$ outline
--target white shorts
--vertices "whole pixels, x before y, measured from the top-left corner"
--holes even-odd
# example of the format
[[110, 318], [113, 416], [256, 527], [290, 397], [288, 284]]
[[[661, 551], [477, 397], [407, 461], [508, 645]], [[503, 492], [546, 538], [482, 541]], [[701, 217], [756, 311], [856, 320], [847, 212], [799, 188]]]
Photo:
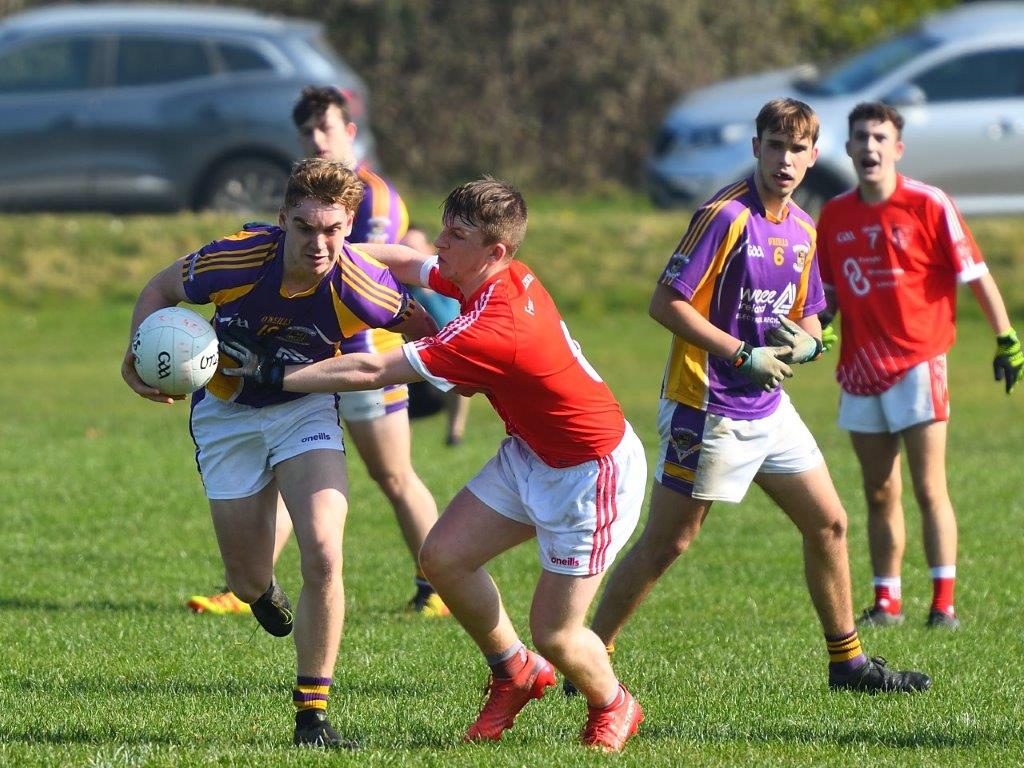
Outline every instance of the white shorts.
[[342, 419], [346, 422], [355, 422], [372, 421], [394, 412], [408, 408], [409, 398], [407, 385], [390, 385], [381, 389], [338, 393]]
[[234, 499], [245, 498], [258, 492], [273, 479], [273, 467], [282, 461], [312, 450], [323, 449], [344, 451], [344, 443], [334, 394], [311, 394], [286, 403], [257, 408], [224, 401], [206, 392], [198, 402], [193, 400], [190, 429], [197, 448], [197, 464], [209, 499]]
[[797, 474], [817, 467], [824, 461], [814, 439], [787, 396], [783, 391], [779, 408], [770, 415], [760, 419], [744, 420], [713, 414], [667, 399], [662, 399], [659, 407], [658, 426], [661, 442], [655, 480], [670, 489], [695, 499], [740, 502], [757, 474]]
[[619, 445], [607, 457], [566, 468], [553, 468], [546, 464], [521, 440], [515, 437], [506, 438], [497, 453], [466, 486], [477, 498], [503, 516], [535, 528], [541, 565], [545, 570], [569, 575], [586, 576], [601, 573], [607, 568], [632, 534], [640, 517], [646, 485], [646, 457], [640, 440], [626, 422], [626, 431]]
[[908, 370], [900, 380], [882, 394], [862, 396], [841, 391], [838, 420], [838, 424], [843, 430], [865, 433], [898, 433], [914, 425], [936, 421], [948, 421], [950, 412], [947, 379], [946, 355], [927, 360]]

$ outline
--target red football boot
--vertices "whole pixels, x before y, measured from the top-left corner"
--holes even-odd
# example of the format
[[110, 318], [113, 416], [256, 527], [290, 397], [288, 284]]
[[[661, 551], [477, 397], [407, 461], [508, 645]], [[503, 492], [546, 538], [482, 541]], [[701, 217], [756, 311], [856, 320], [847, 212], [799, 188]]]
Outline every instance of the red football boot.
[[626, 688], [620, 684], [621, 697], [617, 697], [618, 702], [605, 708], [588, 707], [588, 716], [587, 721], [581, 733], [581, 741], [586, 746], [598, 748], [605, 752], [617, 752], [622, 750], [627, 740], [636, 733], [640, 724], [644, 718], [643, 712], [639, 704]]
[[551, 664], [540, 655], [527, 651], [527, 662], [521, 671], [511, 679], [497, 678], [492, 674], [488, 684], [488, 698], [476, 720], [468, 729], [463, 739], [465, 742], [483, 740], [500, 740], [503, 732], [511, 728], [517, 715], [531, 699], [540, 699], [544, 694], [545, 688], [556, 684], [555, 672]]

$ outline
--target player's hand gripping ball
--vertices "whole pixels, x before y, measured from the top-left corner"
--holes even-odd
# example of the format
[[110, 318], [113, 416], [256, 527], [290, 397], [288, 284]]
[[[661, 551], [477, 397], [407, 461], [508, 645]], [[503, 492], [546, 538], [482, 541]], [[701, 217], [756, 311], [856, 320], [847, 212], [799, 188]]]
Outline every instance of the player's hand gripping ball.
[[237, 367], [225, 367], [224, 375], [242, 378], [262, 392], [278, 392], [282, 390], [285, 366], [283, 362], [275, 360], [273, 355], [255, 333], [236, 324], [232, 323], [221, 327], [219, 348], [228, 360], [237, 360]]
[[171, 307], [155, 311], [139, 325], [132, 342], [135, 369], [141, 379], [164, 394], [172, 396], [188, 394], [204, 386], [212, 377], [217, 369], [218, 361], [217, 336], [209, 322], [196, 312], [182, 307]]

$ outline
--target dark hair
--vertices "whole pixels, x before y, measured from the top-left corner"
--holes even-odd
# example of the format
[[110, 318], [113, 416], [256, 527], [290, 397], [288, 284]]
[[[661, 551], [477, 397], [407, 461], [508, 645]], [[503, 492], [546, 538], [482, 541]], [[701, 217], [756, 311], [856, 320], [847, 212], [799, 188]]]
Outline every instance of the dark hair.
[[340, 205], [353, 214], [358, 208], [363, 198], [365, 186], [355, 173], [347, 168], [344, 164], [319, 158], [309, 158], [295, 163], [288, 180], [285, 194], [284, 207], [291, 208], [304, 198], [312, 198], [331, 205]]
[[853, 127], [856, 122], [865, 120], [869, 121], [890, 122], [896, 127], [897, 139], [901, 138], [905, 120], [896, 108], [883, 102], [862, 102], [855, 106], [848, 116], [848, 131], [851, 135]]
[[352, 121], [349, 108], [349, 100], [343, 91], [333, 86], [309, 86], [303, 87], [298, 100], [293, 107], [292, 117], [296, 127], [300, 127], [312, 117], [318, 117], [328, 110], [333, 105], [340, 109], [343, 120], [346, 125]]
[[510, 256], [515, 254], [524, 239], [527, 226], [527, 208], [523, 197], [510, 183], [486, 176], [481, 179], [463, 184], [452, 190], [442, 204], [442, 220], [446, 223], [461, 221], [480, 230], [487, 245], [502, 242], [508, 247]]
[[820, 125], [819, 120], [815, 112], [807, 103], [791, 98], [778, 98], [770, 101], [763, 106], [756, 118], [756, 129], [758, 139], [762, 138], [765, 130], [798, 138], [808, 137], [814, 145], [819, 137]]

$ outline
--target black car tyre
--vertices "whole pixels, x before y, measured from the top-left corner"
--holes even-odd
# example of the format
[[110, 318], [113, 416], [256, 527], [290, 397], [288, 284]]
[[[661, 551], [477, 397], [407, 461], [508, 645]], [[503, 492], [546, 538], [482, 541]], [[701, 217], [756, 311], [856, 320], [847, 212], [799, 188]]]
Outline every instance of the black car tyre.
[[227, 162], [214, 169], [202, 189], [198, 207], [228, 213], [246, 215], [257, 213], [270, 213], [280, 209], [288, 176], [288, 170], [285, 164], [262, 158], [238, 158]]
[[825, 202], [844, 191], [844, 186], [827, 173], [811, 168], [808, 172], [803, 182], [793, 194], [793, 200], [805, 211], [816, 218]]

